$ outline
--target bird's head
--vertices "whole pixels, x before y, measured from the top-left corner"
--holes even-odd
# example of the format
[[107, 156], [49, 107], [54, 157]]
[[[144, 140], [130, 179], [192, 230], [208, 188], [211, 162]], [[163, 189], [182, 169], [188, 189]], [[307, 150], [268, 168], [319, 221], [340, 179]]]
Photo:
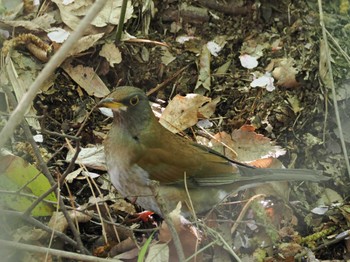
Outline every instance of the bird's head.
[[114, 121], [118, 123], [123, 125], [128, 128], [135, 128], [136, 124], [140, 128], [145, 128], [148, 123], [154, 118], [154, 115], [149, 104], [148, 98], [144, 92], [140, 89], [135, 87], [129, 86], [117, 87], [112, 93], [111, 93], [106, 97], [99, 102], [98, 107], [101, 108], [107, 108], [113, 111], [113, 115]]

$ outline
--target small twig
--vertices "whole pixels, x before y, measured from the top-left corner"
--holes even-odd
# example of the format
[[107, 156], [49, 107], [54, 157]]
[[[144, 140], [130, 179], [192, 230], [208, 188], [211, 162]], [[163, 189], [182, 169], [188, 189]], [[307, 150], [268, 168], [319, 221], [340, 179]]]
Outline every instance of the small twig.
[[335, 46], [336, 46], [339, 51], [343, 56], [348, 63], [350, 64], [350, 57], [346, 52], [339, 44], [337, 40], [329, 33], [327, 29], [325, 29], [327, 34], [330, 38]]
[[[38, 199], [40, 197], [32, 194], [24, 193], [19, 191], [15, 191], [1, 190], [0, 188], [0, 195], [3, 194], [13, 195], [20, 196], [28, 198]], [[44, 199], [41, 201], [48, 204], [54, 204], [58, 203], [56, 201], [52, 201]]]
[[[348, 230], [346, 231], [341, 233], [334, 239], [321, 244], [315, 248], [311, 249], [313, 252], [317, 251], [326, 247], [328, 247], [337, 243], [338, 243], [343, 240], [349, 238], [350, 234], [350, 231]], [[297, 262], [301, 257], [302, 257], [306, 255], [308, 253], [305, 251], [301, 252], [303, 253], [298, 254], [294, 257]]]
[[230, 254], [235, 258], [237, 262], [241, 262], [240, 258], [238, 256], [234, 251], [232, 248], [226, 241], [222, 236], [221, 234], [217, 232], [213, 229], [207, 226], [206, 225], [206, 230], [208, 230], [211, 234], [215, 236], [221, 241], [223, 245]]
[[[107, 231], [105, 226], [102, 222], [101, 226], [102, 228], [102, 233], [105, 243], [108, 244], [108, 242]], [[91, 180], [88, 176], [86, 179], [89, 185], [92, 195], [95, 199], [97, 199], [96, 195], [93, 189], [91, 181], [92, 179]], [[96, 203], [95, 205], [97, 213], [98, 213], [99, 217], [103, 218], [102, 217], [102, 214], [100, 206]], [[121, 242], [118, 234], [116, 234], [117, 240], [119, 243]], [[108, 210], [108, 207], [105, 209]]]
[[162, 212], [162, 215], [164, 219], [168, 226], [170, 232], [172, 236], [172, 238], [178, 257], [178, 261], [185, 261], [185, 257], [184, 253], [180, 239], [173, 222], [169, 214], [163, 199], [162, 198], [158, 193], [159, 186], [159, 182], [155, 181], [151, 181], [150, 186], [153, 196], [154, 196], [159, 207]]
[[238, 226], [248, 210], [253, 201], [259, 198], [265, 197], [265, 195], [263, 194], [259, 194], [250, 198], [248, 202], [245, 205], [239, 215], [234, 224], [231, 228], [231, 234], [233, 234], [236, 230]]
[[48, 253], [54, 256], [63, 257], [68, 258], [72, 260], [94, 262], [100, 262], [113, 261], [120, 262], [120, 260], [116, 259], [108, 259], [100, 258], [93, 256], [86, 255], [70, 252], [54, 249], [32, 245], [20, 243], [12, 241], [0, 240], [0, 246], [10, 248], [16, 250], [22, 250], [34, 253]]
[[189, 203], [189, 209], [191, 209], [192, 215], [195, 221], [198, 221], [193, 204], [188, 188], [187, 183], [187, 176], [185, 171], [184, 176], [184, 185], [186, 193]]
[[[104, 200], [103, 204], [105, 208], [107, 215], [110, 221], [112, 222], [113, 220], [110, 210], [109, 206], [107, 205], [105, 201]], [[93, 184], [100, 195], [103, 195], [98, 185], [97, 185], [95, 180], [88, 177], [88, 181], [92, 180], [91, 181], [92, 185]], [[116, 238], [119, 243], [121, 242], [118, 232], [115, 225], [113, 223], [113, 230], [115, 234]], [[103, 219], [101, 211], [98, 203], [95, 203], [97, 211], [98, 211], [99, 215], [100, 218]], [[101, 228], [102, 227], [104, 235], [106, 235], [106, 231], [105, 226], [102, 222]], [[89, 186], [93, 193], [94, 192], [92, 186]], [[86, 166], [82, 167], [86, 170]], [[108, 243], [108, 239], [107, 238], [106, 243]], [[108, 237], [106, 236], [105, 236], [106, 238]]]
[[123, 42], [130, 43], [145, 43], [150, 44], [157, 45], [169, 48], [170, 46], [166, 43], [153, 40], [148, 39], [136, 38], [130, 38], [132, 39], [128, 39]]
[[194, 258], [199, 254], [212, 246], [217, 244], [216, 241], [213, 241], [211, 242], [207, 245], [198, 250], [193, 254], [187, 258], [186, 258], [185, 262], [190, 261], [192, 261], [192, 258]]
[[41, 131], [44, 135], [45, 134], [51, 135], [63, 138], [67, 138], [75, 141], [82, 139], [81, 138], [77, 136], [68, 135], [63, 133], [60, 133], [53, 131], [48, 130], [44, 127], [42, 127]]
[[175, 73], [175, 74], [171, 76], [171, 77], [167, 79], [163, 82], [157, 85], [157, 86], [150, 90], [146, 93], [147, 95], [148, 96], [152, 94], [162, 88], [167, 85], [183, 72], [191, 65], [188, 65], [184, 67], [176, 72]]
[[97, 103], [88, 113], [85, 117], [84, 121], [83, 121], [75, 135], [75, 137], [79, 137], [88, 120], [90, 119], [90, 116], [95, 109], [97, 108]]
[[[52, 187], [42, 195], [36, 200], [32, 204], [26, 211], [24, 215], [28, 216], [38, 203], [52, 192], [56, 194], [60, 208], [65, 217], [70, 228], [78, 244], [79, 249], [82, 253], [89, 254], [89, 252], [84, 246], [79, 233], [72, 220], [59, 193], [56, 190], [61, 183], [62, 185], [65, 178], [72, 170], [74, 165], [75, 159], [73, 158], [71, 162], [60, 179], [60, 183], [56, 183], [53, 178], [46, 164], [41, 155], [39, 148], [34, 140], [27, 123], [23, 121], [22, 127], [29, 142], [31, 144], [42, 171], [48, 179]], [[77, 154], [76, 158], [78, 157], [79, 149], [79, 140], [75, 143], [77, 143]]]

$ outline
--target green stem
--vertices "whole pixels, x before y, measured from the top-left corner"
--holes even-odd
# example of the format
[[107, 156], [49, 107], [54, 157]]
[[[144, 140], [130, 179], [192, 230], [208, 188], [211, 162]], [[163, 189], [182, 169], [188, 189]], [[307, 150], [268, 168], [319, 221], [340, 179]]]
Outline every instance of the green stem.
[[125, 16], [126, 11], [127, 3], [128, 0], [123, 0], [121, 10], [120, 17], [117, 29], [116, 36], [116, 43], [118, 43], [120, 42], [123, 28]]

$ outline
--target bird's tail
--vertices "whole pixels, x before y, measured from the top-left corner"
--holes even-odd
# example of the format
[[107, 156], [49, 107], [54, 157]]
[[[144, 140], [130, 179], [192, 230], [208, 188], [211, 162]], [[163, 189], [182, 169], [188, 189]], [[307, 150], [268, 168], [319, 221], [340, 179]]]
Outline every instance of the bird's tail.
[[240, 190], [246, 188], [250, 188], [262, 183], [278, 181], [306, 181], [319, 182], [329, 180], [330, 178], [322, 174], [322, 171], [305, 169], [273, 169], [265, 168], [267, 169], [259, 168], [253, 168], [242, 166], [238, 166], [240, 173], [239, 184], [240, 182]]

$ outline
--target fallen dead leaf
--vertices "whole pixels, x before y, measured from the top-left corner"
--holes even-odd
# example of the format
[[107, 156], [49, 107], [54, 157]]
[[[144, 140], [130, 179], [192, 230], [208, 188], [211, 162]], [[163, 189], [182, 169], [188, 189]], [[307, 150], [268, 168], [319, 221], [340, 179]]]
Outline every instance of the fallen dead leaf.
[[[81, 148], [81, 150], [76, 161], [76, 164], [81, 164], [86, 166], [87, 167], [93, 168], [98, 170], [107, 171], [105, 161], [104, 150], [102, 145], [97, 145], [87, 148]], [[66, 159], [65, 161], [70, 162], [75, 154], [75, 150], [69, 150], [67, 154]]]
[[234, 150], [235, 144], [230, 135], [227, 133], [223, 131], [224, 132], [220, 132], [214, 135], [213, 139], [210, 141], [213, 149], [222, 154], [233, 160], [236, 159], [237, 155], [237, 154]]
[[[160, 119], [160, 123], [166, 128], [174, 133], [176, 133], [194, 125], [198, 122], [198, 115], [203, 116], [203, 112], [207, 116], [212, 109], [209, 111], [210, 107], [214, 108], [213, 107], [216, 101], [209, 106], [203, 109], [203, 104], [211, 101], [211, 99], [207, 97], [197, 94], [187, 94], [186, 96], [176, 95], [170, 102], [162, 114]], [[203, 110], [202, 114], [199, 110]]]
[[210, 67], [211, 55], [207, 47], [207, 45], [203, 45], [201, 50], [200, 57], [198, 62], [199, 74], [197, 82], [195, 88], [195, 92], [200, 94], [204, 94], [206, 91], [210, 91], [211, 83], [211, 72]]
[[69, 76], [82, 88], [90, 95], [93, 96], [100, 98], [105, 96], [111, 92], [109, 90], [104, 83], [96, 73], [92, 67], [86, 67], [82, 65], [78, 65], [74, 67], [69, 63], [63, 63], [62, 67]]
[[254, 132], [254, 127], [249, 125], [244, 125], [240, 129], [232, 131], [232, 138], [235, 144], [234, 150], [236, 151], [238, 155], [236, 160], [242, 162], [248, 162], [263, 158], [267, 158], [272, 157], [277, 158], [287, 152], [279, 146], [275, 145], [275, 143], [268, 138]]
[[107, 43], [105, 44], [104, 44], [99, 54], [101, 56], [106, 58], [106, 59], [109, 63], [111, 67], [114, 67], [114, 64], [118, 64], [121, 63], [122, 59], [121, 53], [114, 43]]
[[275, 67], [272, 73], [272, 75], [277, 81], [277, 85], [282, 86], [288, 88], [295, 88], [300, 86], [300, 84], [296, 81], [296, 77], [297, 71], [293, 66], [295, 61], [291, 58], [285, 58], [283, 59], [279, 59], [274, 62]]

